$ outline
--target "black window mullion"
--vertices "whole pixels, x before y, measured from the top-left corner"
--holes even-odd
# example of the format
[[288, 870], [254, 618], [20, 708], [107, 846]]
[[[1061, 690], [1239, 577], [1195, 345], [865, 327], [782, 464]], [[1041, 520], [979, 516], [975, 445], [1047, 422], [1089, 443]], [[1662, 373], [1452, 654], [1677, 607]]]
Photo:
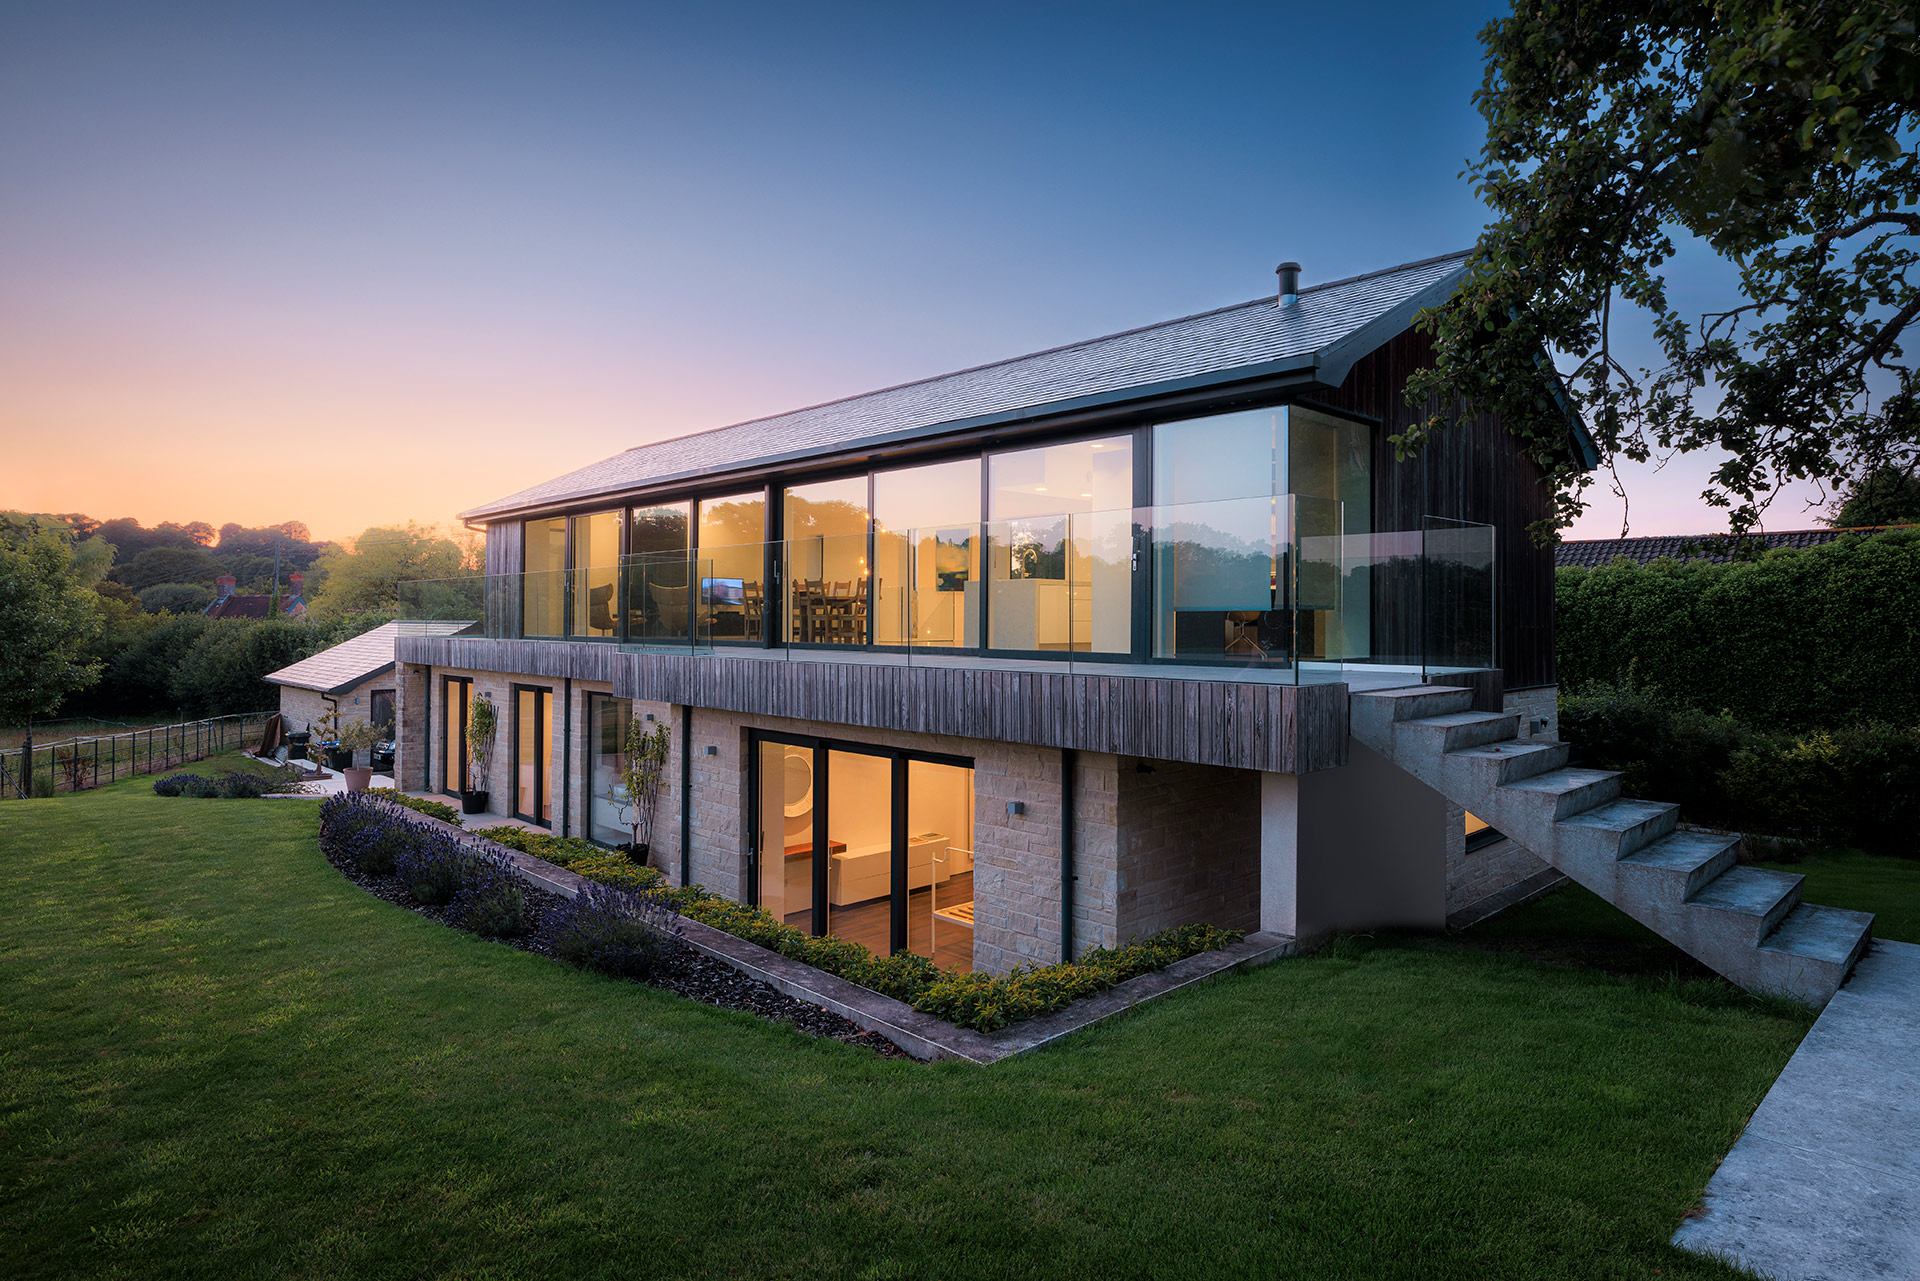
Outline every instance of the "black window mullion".
[[827, 746], [818, 743], [814, 748], [814, 804], [811, 865], [812, 887], [811, 934], [824, 937], [828, 929], [827, 897], [828, 887], [828, 860], [831, 855], [828, 833], [828, 810], [830, 795], [830, 784]]
[[894, 955], [908, 950], [910, 875], [907, 838], [908, 757], [904, 754], [896, 754], [892, 761], [892, 805], [890, 838], [892, 843], [891, 950]]

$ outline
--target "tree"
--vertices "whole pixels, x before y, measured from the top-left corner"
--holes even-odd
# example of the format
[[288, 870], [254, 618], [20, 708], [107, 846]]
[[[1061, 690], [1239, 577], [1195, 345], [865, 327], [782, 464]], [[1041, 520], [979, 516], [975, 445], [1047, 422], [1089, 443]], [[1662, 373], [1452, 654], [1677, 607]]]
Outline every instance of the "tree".
[[156, 614], [164, 612], [174, 614], [201, 613], [215, 599], [213, 590], [202, 585], [182, 583], [160, 583], [141, 589], [136, 595], [141, 606], [146, 612]]
[[115, 566], [112, 577], [137, 592], [162, 583], [186, 583], [212, 585], [217, 577], [225, 572], [225, 566], [206, 551], [196, 548], [161, 546], [141, 551]]
[[393, 613], [399, 606], [399, 582], [412, 579], [438, 579], [473, 575], [478, 570], [477, 551], [471, 543], [442, 535], [435, 528], [410, 522], [405, 527], [376, 527], [367, 529], [346, 548], [336, 547], [322, 554], [315, 563], [315, 576], [324, 575], [323, 583], [309, 591], [309, 613], [316, 618], [331, 619], [359, 613]]
[[[1435, 337], [1436, 364], [1408, 388], [1430, 413], [1395, 443], [1409, 453], [1451, 421], [1464, 401], [1495, 410], [1558, 484], [1557, 526], [1577, 516], [1586, 480], [1567, 446], [1562, 396], [1587, 417], [1604, 461], [1717, 447], [1728, 452], [1704, 498], [1729, 510], [1733, 531], [1749, 529], [1784, 482], [1806, 479], [1844, 487], [1889, 464], [1911, 475], [1920, 456], [1920, 390], [1901, 344], [1919, 322], [1920, 162], [1913, 147], [1920, 121], [1920, 48], [1911, 7], [1900, 0], [1621, 0], [1604, 6], [1563, 0], [1517, 0], [1513, 15], [1484, 29], [1488, 70], [1475, 100], [1489, 127], [1481, 157], [1468, 171], [1495, 216], [1474, 248], [1461, 289], [1423, 320]], [[1676, 253], [1675, 235], [1691, 236], [1739, 269], [1739, 297], [1692, 325], [1670, 305], [1663, 267]], [[1612, 346], [1616, 304], [1650, 312], [1662, 367], [1629, 371]], [[1540, 374], [1545, 351], [1560, 358], [1565, 390]]]
[[1891, 467], [1884, 467], [1869, 474], [1849, 492], [1830, 523], [1838, 528], [1852, 528], [1920, 523], [1920, 479]]
[[626, 816], [632, 833], [631, 851], [636, 860], [644, 864], [647, 859], [653, 822], [659, 794], [669, 759], [669, 733], [665, 722], [649, 724], [638, 716], [629, 716], [624, 743], [624, 760], [618, 776], [616, 803]]
[[87, 577], [97, 556], [78, 554], [67, 528], [0, 520], [0, 723], [30, 723], [25, 745], [31, 750], [30, 718], [54, 712], [66, 696], [98, 679], [100, 664], [86, 650], [102, 627], [103, 605]]

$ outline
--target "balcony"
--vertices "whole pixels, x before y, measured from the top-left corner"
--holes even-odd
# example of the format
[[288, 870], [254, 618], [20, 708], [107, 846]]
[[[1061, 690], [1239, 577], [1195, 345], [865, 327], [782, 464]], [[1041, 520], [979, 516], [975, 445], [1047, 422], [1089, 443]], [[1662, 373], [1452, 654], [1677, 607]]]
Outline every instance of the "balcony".
[[402, 635], [410, 623], [466, 621], [463, 637], [602, 645], [638, 654], [713, 655], [758, 661], [985, 668], [1290, 685], [1401, 685], [1494, 666], [1494, 528], [1430, 517], [1418, 531], [1345, 533], [1341, 503], [1292, 495], [1179, 506], [1068, 514], [966, 525], [817, 536], [622, 557], [617, 564], [517, 574], [409, 581], [400, 585]]

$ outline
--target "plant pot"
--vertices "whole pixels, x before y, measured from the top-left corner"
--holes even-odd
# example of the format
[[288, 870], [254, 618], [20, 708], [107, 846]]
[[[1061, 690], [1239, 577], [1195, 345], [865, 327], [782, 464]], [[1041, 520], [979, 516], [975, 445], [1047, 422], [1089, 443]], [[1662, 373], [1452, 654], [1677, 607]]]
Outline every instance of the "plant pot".
[[343, 771], [346, 789], [352, 791], [364, 791], [370, 786], [374, 771], [371, 767], [345, 767]]
[[650, 843], [641, 843], [637, 845], [629, 842], [621, 845], [619, 849], [630, 861], [639, 866], [647, 866], [650, 848]]
[[484, 791], [462, 791], [460, 795], [462, 813], [469, 815], [481, 814], [487, 811], [490, 792]]
[[352, 766], [354, 753], [351, 749], [332, 747], [324, 748], [325, 755], [324, 759], [327, 767], [336, 771], [344, 771]]

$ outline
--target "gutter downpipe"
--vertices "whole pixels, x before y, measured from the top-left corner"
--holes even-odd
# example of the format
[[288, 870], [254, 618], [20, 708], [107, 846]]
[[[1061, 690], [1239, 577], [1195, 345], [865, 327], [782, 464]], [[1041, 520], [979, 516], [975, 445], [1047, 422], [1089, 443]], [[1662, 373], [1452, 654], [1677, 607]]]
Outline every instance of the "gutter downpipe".
[[691, 761], [692, 736], [691, 731], [691, 705], [682, 705], [680, 816], [680, 887], [690, 884], [690, 839], [691, 817], [690, 795], [692, 774]]

